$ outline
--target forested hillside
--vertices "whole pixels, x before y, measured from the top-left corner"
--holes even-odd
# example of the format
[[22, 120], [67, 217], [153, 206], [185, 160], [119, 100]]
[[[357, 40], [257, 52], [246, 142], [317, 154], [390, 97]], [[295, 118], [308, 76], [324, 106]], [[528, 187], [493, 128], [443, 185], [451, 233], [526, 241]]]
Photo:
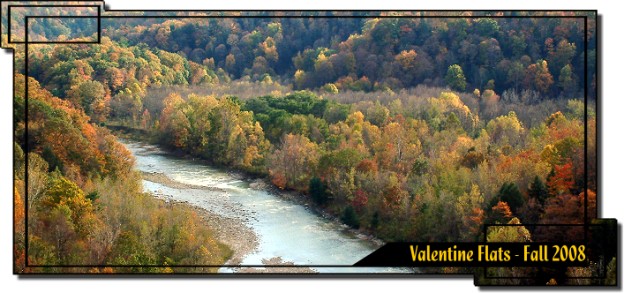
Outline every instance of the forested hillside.
[[588, 58], [587, 74], [591, 88], [595, 75], [595, 41], [594, 24], [590, 22], [587, 29], [588, 48], [584, 48], [585, 31], [583, 20], [572, 13], [551, 13], [553, 18], [489, 18], [447, 18], [430, 13], [426, 18], [414, 17], [396, 18], [384, 12], [380, 18], [332, 18], [333, 13], [329, 12], [318, 18], [241, 18], [173, 19], [160, 22], [137, 23], [130, 19], [131, 25], [111, 21], [107, 32], [113, 40], [132, 45], [144, 43], [151, 47], [179, 53], [192, 61], [212, 69], [222, 69], [234, 79], [248, 76], [255, 80], [278, 77], [293, 83], [296, 89], [321, 88], [362, 91], [408, 88], [421, 84], [450, 87], [460, 91], [492, 89], [500, 93], [506, 90], [533, 90], [551, 99], [560, 96], [573, 97], [581, 92], [585, 76], [584, 57]]
[[[14, 193], [15, 215], [15, 271], [19, 273], [29, 272], [48, 273], [61, 272], [72, 273], [165, 273], [174, 271], [167, 265], [187, 265], [213, 263], [223, 263], [231, 253], [229, 249], [216, 241], [210, 230], [202, 224], [195, 212], [184, 207], [166, 205], [142, 192], [140, 177], [133, 169], [133, 157], [108, 130], [88, 122], [90, 118], [81, 110], [74, 107], [70, 101], [59, 99], [41, 87], [36, 80], [29, 78], [28, 107], [28, 121], [25, 121], [25, 90], [24, 76], [17, 74], [14, 106], [15, 132], [15, 188]], [[193, 271], [215, 272], [215, 268], [193, 269]], [[25, 254], [25, 238], [28, 234], [28, 261]], [[125, 268], [119, 265], [147, 266]], [[48, 268], [35, 268], [31, 266], [53, 266]], [[86, 266], [89, 271], [83, 270], [79, 266]], [[175, 269], [182, 273], [188, 269]], [[65, 265], [78, 268], [61, 268]], [[27, 260], [30, 268], [24, 268]]]

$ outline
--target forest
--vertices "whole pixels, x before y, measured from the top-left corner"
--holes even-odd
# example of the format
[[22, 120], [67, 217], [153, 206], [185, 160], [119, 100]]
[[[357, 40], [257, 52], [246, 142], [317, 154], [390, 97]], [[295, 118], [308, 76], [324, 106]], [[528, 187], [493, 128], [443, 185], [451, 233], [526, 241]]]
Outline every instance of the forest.
[[[286, 17], [273, 16], [206, 18], [103, 18], [101, 43], [29, 45], [28, 57], [16, 51], [18, 69], [28, 62], [28, 72], [17, 72], [14, 106], [16, 166], [24, 166], [27, 154], [28, 169], [15, 168], [15, 206], [22, 206], [28, 193], [28, 215], [16, 213], [16, 224], [28, 217], [28, 227], [17, 228], [18, 237], [28, 228], [30, 264], [183, 264], [224, 263], [231, 251], [218, 242], [193, 212], [180, 207], [169, 208], [141, 191], [140, 175], [132, 170], [133, 159], [108, 128], [132, 129], [141, 139], [258, 178], [266, 178], [278, 189], [296, 191], [302, 199], [335, 216], [345, 224], [388, 241], [477, 241], [485, 237], [490, 241], [551, 241], [583, 237], [576, 229], [554, 230], [529, 224], [583, 223], [586, 204], [590, 219], [596, 218], [596, 37], [594, 20], [590, 18], [586, 31], [582, 20], [567, 12], [550, 13], [545, 17], [479, 17], [416, 17], [411, 13], [382, 13], [345, 18], [328, 12], [314, 16]], [[72, 23], [42, 23], [32, 31], [38, 38], [50, 39], [72, 27]], [[493, 229], [484, 236], [481, 229], [483, 223], [529, 223], [521, 229]], [[593, 267], [565, 271], [559, 277], [596, 274]], [[23, 260], [23, 238], [16, 237], [17, 267]], [[28, 79], [28, 97], [23, 90]], [[107, 267], [100, 272], [118, 271]]]

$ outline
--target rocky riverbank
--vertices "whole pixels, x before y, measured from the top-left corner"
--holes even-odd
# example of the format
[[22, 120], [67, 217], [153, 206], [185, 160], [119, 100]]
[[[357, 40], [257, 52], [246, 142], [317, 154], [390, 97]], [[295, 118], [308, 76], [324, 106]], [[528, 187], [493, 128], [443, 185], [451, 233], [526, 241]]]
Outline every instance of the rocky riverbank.
[[[185, 204], [192, 208], [216, 234], [218, 240], [225, 244], [233, 250], [233, 254], [225, 265], [236, 265], [240, 264], [244, 256], [254, 251], [258, 247], [257, 237], [253, 231], [241, 220], [237, 218], [233, 218], [225, 217], [210, 211], [185, 202], [174, 202], [174, 204]], [[208, 187], [182, 183], [174, 180], [161, 173], [156, 173], [142, 172], [143, 179], [149, 181], [157, 183], [171, 188], [180, 189], [202, 189], [221, 192], [226, 192], [221, 189], [214, 187]]]
[[[240, 218], [227, 217], [214, 212], [194, 205], [187, 202], [172, 201], [168, 198], [162, 198], [170, 204], [185, 205], [194, 210], [208, 227], [214, 231], [215, 235], [220, 242], [226, 245], [233, 251], [232, 257], [224, 264], [234, 266], [240, 265], [245, 256], [255, 251], [258, 246], [258, 237], [250, 227], [246, 225], [244, 220]], [[263, 259], [261, 262], [269, 267], [256, 268], [248, 267], [232, 268], [233, 273], [250, 273], [254, 274], [259, 273], [317, 273], [313, 270], [306, 267], [270, 267], [274, 265], [287, 266], [295, 265], [291, 262], [285, 262], [280, 257], [275, 257], [270, 259]], [[143, 179], [152, 182], [160, 184], [170, 188], [182, 190], [192, 190], [197, 189], [208, 190], [214, 192], [226, 192], [225, 190], [215, 187], [209, 187], [182, 183], [171, 179], [167, 175], [160, 173], [142, 172]], [[160, 198], [162, 196], [155, 194], [155, 196]], [[236, 212], [232, 206], [232, 212]]]

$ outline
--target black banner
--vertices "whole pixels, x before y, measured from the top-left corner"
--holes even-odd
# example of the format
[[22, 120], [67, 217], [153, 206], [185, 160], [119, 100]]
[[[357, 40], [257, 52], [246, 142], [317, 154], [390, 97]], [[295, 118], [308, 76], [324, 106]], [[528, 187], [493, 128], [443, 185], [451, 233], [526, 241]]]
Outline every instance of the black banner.
[[591, 263], [604, 265], [617, 255], [617, 221], [613, 219], [600, 219], [591, 224], [583, 225], [569, 225], [558, 227], [565, 229], [578, 226], [585, 236], [584, 241], [576, 242], [511, 242], [400, 242], [388, 243], [354, 264], [354, 266], [367, 267], [586, 267]]
[[587, 266], [588, 254], [587, 246], [582, 243], [490, 243], [443, 243], [405, 242], [403, 243], [388, 243], [355, 264], [355, 266], [382, 267], [420, 267], [433, 266], [456, 267], [479, 267], [492, 266], [499, 267], [508, 266], [512, 267], [533, 266]]

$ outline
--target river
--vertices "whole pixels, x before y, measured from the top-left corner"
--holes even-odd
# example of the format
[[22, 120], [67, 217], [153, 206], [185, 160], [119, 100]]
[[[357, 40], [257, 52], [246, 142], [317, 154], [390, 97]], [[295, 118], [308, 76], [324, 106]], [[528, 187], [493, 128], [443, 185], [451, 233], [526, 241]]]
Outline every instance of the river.
[[[387, 268], [323, 267], [336, 265], [341, 266], [353, 264], [379, 247], [376, 242], [355, 233], [343, 225], [319, 216], [301, 205], [281, 197], [265, 189], [251, 188], [249, 181], [239, 179], [223, 170], [189, 159], [172, 156], [152, 145], [126, 140], [120, 140], [136, 157], [136, 169], [142, 172], [164, 174], [170, 179], [188, 186], [200, 186], [205, 188], [175, 188], [143, 179], [143, 189], [160, 198], [181, 202], [205, 209], [222, 217], [237, 219], [241, 221], [255, 233], [258, 244], [256, 249], [242, 258], [242, 265], [262, 265], [262, 261], [277, 257], [286, 262], [291, 262], [296, 265], [307, 266], [320, 273], [411, 273], [403, 268]], [[231, 268], [222, 268], [219, 272], [227, 273], [236, 271]]]

